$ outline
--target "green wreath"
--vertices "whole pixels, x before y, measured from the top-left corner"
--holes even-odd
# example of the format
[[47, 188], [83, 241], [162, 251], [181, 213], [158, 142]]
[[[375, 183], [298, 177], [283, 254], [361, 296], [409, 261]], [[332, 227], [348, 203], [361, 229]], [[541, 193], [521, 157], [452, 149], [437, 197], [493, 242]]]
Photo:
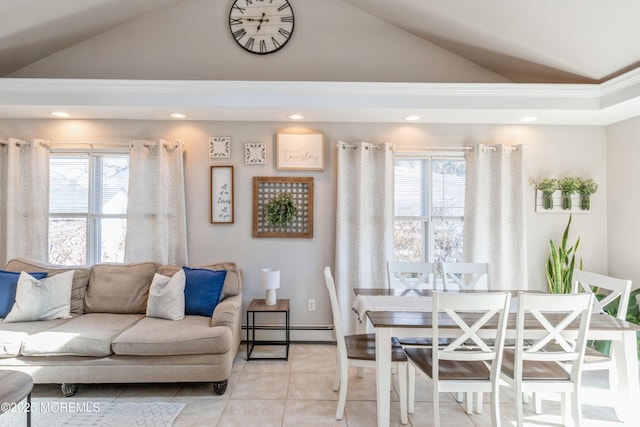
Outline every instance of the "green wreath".
[[298, 208], [293, 199], [292, 195], [289, 193], [280, 193], [266, 203], [264, 207], [266, 216], [266, 221], [269, 225], [276, 226], [285, 226], [292, 222], [296, 217], [298, 213]]

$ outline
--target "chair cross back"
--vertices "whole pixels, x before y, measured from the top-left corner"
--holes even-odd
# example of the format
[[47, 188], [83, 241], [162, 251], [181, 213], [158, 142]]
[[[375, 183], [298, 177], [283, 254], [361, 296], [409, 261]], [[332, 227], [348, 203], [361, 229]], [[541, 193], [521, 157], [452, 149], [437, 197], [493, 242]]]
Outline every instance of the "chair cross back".
[[[445, 347], [441, 351], [445, 353], [457, 351], [462, 346], [467, 352], [468, 350], [469, 341], [472, 341], [482, 352], [493, 353], [493, 352], [481, 337], [480, 338], [477, 332], [491, 319], [499, 312], [498, 308], [488, 310], [478, 319], [470, 325], [454, 310], [449, 308], [444, 308], [443, 310], [458, 326], [463, 333], [462, 335], [451, 342]], [[493, 358], [491, 355], [486, 358]]]
[[[525, 328], [525, 318], [527, 314], [531, 314], [544, 329], [544, 335], [537, 339], [527, 339], [529, 345], [525, 348], [521, 340], [517, 341], [516, 348], [522, 355], [522, 360], [543, 361], [554, 361], [558, 362], [579, 360], [583, 356], [592, 305], [593, 295], [589, 294], [578, 294], [556, 295], [554, 299], [549, 299], [547, 294], [536, 295], [532, 294], [520, 294], [517, 322], [517, 334], [521, 335]], [[580, 319], [579, 337], [575, 338], [566, 338], [565, 334], [568, 327], [578, 318]], [[557, 344], [563, 349], [556, 351], [549, 351], [548, 344]], [[553, 317], [557, 317], [560, 312], [564, 316], [554, 321], [549, 320]], [[586, 301], [590, 302], [587, 312], [585, 308]]]
[[467, 290], [474, 289], [482, 279], [486, 279], [486, 288], [491, 289], [489, 269], [489, 263], [442, 263], [442, 271], [443, 283], [446, 290], [447, 281], [452, 281], [456, 284], [463, 290]]
[[632, 284], [631, 280], [621, 279], [581, 270], [574, 270], [573, 274], [572, 293], [586, 292], [596, 294], [599, 290], [603, 289], [609, 292], [605, 297], [599, 300], [595, 297], [593, 302], [594, 306], [593, 310], [596, 312], [605, 312], [605, 307], [617, 300], [618, 300], [617, 312], [613, 315], [618, 318], [624, 320], [627, 312]]
[[[434, 325], [439, 324], [439, 313], [444, 312], [455, 324], [461, 330], [461, 335], [450, 342], [441, 349], [437, 350], [439, 354], [438, 358], [449, 360], [494, 360], [496, 356], [496, 349], [488, 346], [486, 340], [479, 336], [478, 331], [497, 315], [499, 315], [499, 327], [496, 335], [500, 341], [506, 326], [505, 320], [507, 315], [510, 294], [506, 293], [476, 294], [445, 293], [437, 292], [434, 296]], [[479, 317], [469, 321], [463, 319], [459, 313], [475, 312], [479, 312]], [[437, 326], [434, 330], [434, 334], [438, 334]], [[470, 342], [476, 345], [470, 348]], [[483, 307], [479, 311], [478, 307]]]
[[[434, 285], [431, 279], [435, 271], [433, 263], [401, 262], [397, 262], [387, 261], [387, 270], [389, 286], [391, 288], [395, 288], [394, 284], [400, 282], [406, 289], [418, 289], [421, 285], [426, 284], [429, 289], [433, 289]], [[411, 275], [414, 277], [409, 277], [406, 275]]]
[[547, 345], [553, 343], [561, 346], [563, 350], [567, 353], [567, 360], [574, 360], [580, 355], [575, 350], [575, 341], [569, 341], [562, 335], [563, 331], [577, 318], [581, 315], [582, 310], [576, 309], [566, 314], [562, 320], [554, 325], [548, 320], [548, 313], [533, 308], [528, 311], [537, 319], [539, 323], [547, 332], [546, 336], [536, 342], [524, 351], [527, 353], [534, 353], [538, 355], [524, 358], [526, 359], [545, 360], [550, 353], [547, 351], [543, 351]]

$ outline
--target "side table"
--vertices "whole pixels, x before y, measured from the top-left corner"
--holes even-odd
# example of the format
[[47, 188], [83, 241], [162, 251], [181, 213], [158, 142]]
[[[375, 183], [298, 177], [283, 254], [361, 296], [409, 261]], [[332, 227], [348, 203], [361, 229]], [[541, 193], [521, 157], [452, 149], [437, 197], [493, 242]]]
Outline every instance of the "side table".
[[[282, 360], [288, 360], [289, 349], [290, 345], [290, 322], [289, 299], [277, 299], [275, 305], [267, 305], [264, 299], [253, 299], [250, 303], [247, 309], [247, 360], [263, 360], [267, 359]], [[256, 346], [265, 346], [267, 345], [273, 346], [278, 345], [285, 346], [285, 357], [251, 357], [253, 351]], [[256, 325], [256, 313], [284, 313], [284, 325], [266, 326]], [[256, 340], [256, 329], [261, 330], [273, 330], [285, 332], [285, 340]]]
[[0, 404], [0, 414], [17, 406], [23, 399], [27, 398], [26, 411], [27, 419], [26, 423], [27, 427], [31, 427], [31, 393], [33, 386], [33, 381], [30, 375], [18, 371], [0, 370]]

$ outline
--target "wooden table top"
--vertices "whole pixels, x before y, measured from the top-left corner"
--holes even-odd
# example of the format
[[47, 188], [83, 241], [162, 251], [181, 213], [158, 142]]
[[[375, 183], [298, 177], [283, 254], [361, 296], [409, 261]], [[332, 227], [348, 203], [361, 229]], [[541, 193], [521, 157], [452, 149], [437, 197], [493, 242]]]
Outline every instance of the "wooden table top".
[[[431, 297], [434, 291], [431, 289], [413, 289], [391, 288], [354, 288], [354, 292], [356, 296], [403, 296], [426, 297]], [[453, 290], [446, 292], [469, 293], [480, 293], [489, 292], [486, 290]], [[511, 290], [511, 294], [514, 296], [522, 290]]]
[[[371, 323], [375, 327], [429, 328], [432, 327], [432, 312], [403, 312], [381, 311], [368, 311], [367, 315]], [[589, 330], [608, 330], [612, 331], [629, 330], [640, 331], [640, 326], [602, 313], [592, 314]], [[530, 319], [525, 319], [525, 329], [538, 330], [543, 330], [542, 326], [533, 317]], [[446, 328], [448, 325], [457, 327], [449, 317], [442, 312], [439, 317], [440, 327]], [[461, 317], [467, 322], [471, 323], [481, 315], [477, 313], [460, 313]], [[516, 313], [510, 313], [507, 325], [507, 329], [516, 330]], [[489, 329], [497, 324], [497, 315], [490, 321], [486, 323], [485, 328]], [[564, 318], [564, 314], [548, 314], [549, 319], [553, 319], [554, 315], [558, 319]], [[574, 321], [569, 329], [577, 329], [579, 321]]]
[[6, 403], [12, 404], [21, 402], [24, 399], [31, 393], [33, 386], [33, 381], [30, 375], [18, 371], [4, 370], [0, 370], [0, 403], [4, 403], [0, 407], [0, 413], [4, 413], [3, 409], [7, 409], [8, 405]]
[[252, 311], [259, 312], [283, 312], [289, 310], [290, 299], [277, 299], [276, 304], [272, 305], [267, 305], [265, 299], [253, 299], [247, 308], [248, 313]]

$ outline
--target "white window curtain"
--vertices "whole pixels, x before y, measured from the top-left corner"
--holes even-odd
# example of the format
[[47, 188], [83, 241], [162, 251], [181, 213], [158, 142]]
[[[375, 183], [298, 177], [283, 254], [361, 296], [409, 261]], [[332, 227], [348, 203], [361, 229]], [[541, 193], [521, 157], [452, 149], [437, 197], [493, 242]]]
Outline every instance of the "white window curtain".
[[125, 262], [150, 261], [180, 265], [188, 265], [184, 170], [183, 160], [184, 155], [182, 142], [136, 140], [131, 142], [126, 242], [125, 247]]
[[466, 176], [464, 232], [464, 259], [468, 262], [490, 262], [493, 288], [500, 289], [528, 289], [527, 270], [525, 203], [525, 192], [526, 184], [523, 146], [477, 145], [466, 154]]
[[388, 143], [377, 145], [364, 142], [352, 143], [338, 142], [338, 151], [336, 246], [335, 273], [337, 293], [340, 304], [345, 330], [351, 332], [355, 331], [355, 319], [351, 309], [354, 297], [353, 287], [386, 287], [386, 261], [393, 259], [393, 159], [392, 146]]
[[49, 154], [48, 141], [39, 140], [24, 141], [12, 138], [0, 144], [0, 262], [3, 267], [8, 260], [17, 257], [26, 257], [43, 261], [48, 261], [48, 218], [49, 196]]

